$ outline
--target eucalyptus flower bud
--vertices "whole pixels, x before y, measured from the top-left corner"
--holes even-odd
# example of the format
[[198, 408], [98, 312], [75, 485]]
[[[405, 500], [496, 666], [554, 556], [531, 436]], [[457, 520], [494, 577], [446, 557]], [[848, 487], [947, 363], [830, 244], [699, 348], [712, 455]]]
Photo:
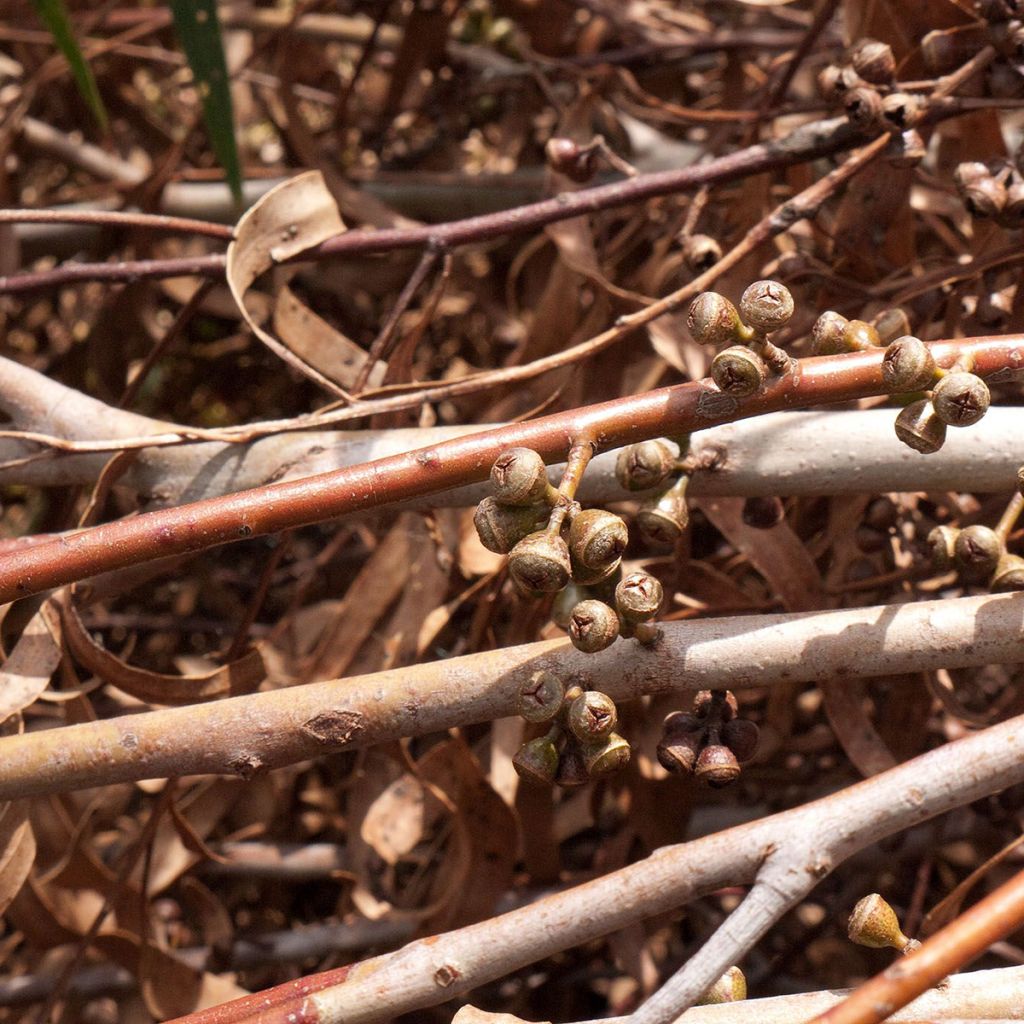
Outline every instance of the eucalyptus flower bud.
[[697, 296], [689, 308], [687, 319], [687, 325], [694, 340], [701, 344], [717, 346], [738, 340], [741, 332], [740, 318], [735, 306], [725, 297], [715, 292], [704, 292]]
[[493, 552], [500, 554], [507, 554], [527, 535], [541, 527], [548, 514], [546, 509], [523, 507], [514, 507], [502, 504], [490, 496], [483, 499], [478, 505], [474, 514], [474, 524], [479, 538], [484, 547]]
[[966, 427], [978, 422], [985, 414], [990, 406], [991, 398], [989, 388], [982, 379], [973, 373], [963, 372], [951, 372], [944, 376], [934, 387], [932, 401], [936, 415], [946, 424], [957, 427]]
[[913, 941], [903, 934], [897, 917], [890, 904], [875, 892], [863, 898], [855, 906], [848, 923], [848, 935], [851, 941], [870, 948], [893, 948], [903, 952]]
[[981, 525], [972, 525], [961, 530], [954, 545], [954, 560], [962, 572], [970, 579], [978, 581], [989, 578], [996, 569], [1005, 549], [1002, 541], [992, 528]]
[[528, 722], [538, 723], [552, 720], [561, 709], [564, 701], [565, 689], [563, 681], [549, 671], [538, 671], [521, 687], [518, 695], [516, 709], [518, 714]]
[[504, 505], [523, 506], [535, 505], [543, 500], [549, 487], [546, 468], [543, 460], [537, 452], [525, 447], [515, 447], [502, 452], [492, 466], [490, 477], [494, 489], [493, 496]]
[[721, 259], [722, 253], [719, 243], [712, 237], [702, 234], [695, 234], [687, 237], [684, 241], [682, 251], [684, 260], [689, 270], [694, 273], [701, 273], [709, 269]]
[[745, 977], [739, 966], [732, 966], [709, 988], [695, 1005], [716, 1005], [741, 1001], [747, 999], [747, 986]]
[[674, 712], [667, 716], [663, 725], [663, 735], [657, 747], [656, 752], [659, 763], [669, 772], [679, 774], [692, 772], [704, 743], [704, 724], [696, 716], [682, 712]]
[[935, 377], [936, 365], [929, 347], [918, 338], [908, 335], [897, 339], [887, 346], [883, 358], [881, 370], [884, 383], [892, 392], [903, 393], [928, 389]]
[[648, 621], [656, 616], [663, 599], [663, 587], [657, 578], [645, 572], [639, 571], [628, 574], [618, 585], [615, 593], [616, 607], [624, 620], [634, 623]]
[[508, 563], [509, 571], [515, 581], [527, 590], [545, 593], [554, 593], [564, 588], [569, 581], [571, 566], [567, 545], [560, 537], [544, 530], [529, 534], [517, 543], [510, 553]]
[[867, 82], [878, 85], [885, 85], [893, 80], [896, 69], [896, 61], [892, 49], [888, 44], [872, 39], [862, 39], [855, 45], [850, 53], [850, 63], [856, 73]]
[[610, 647], [619, 636], [620, 624], [618, 616], [614, 609], [602, 602], [594, 599], [589, 599], [579, 603], [574, 609], [570, 618], [568, 633], [573, 646], [585, 653], [596, 653]]
[[898, 438], [905, 444], [915, 450], [924, 454], [932, 454], [940, 450], [945, 441], [946, 425], [935, 413], [929, 400], [920, 400], [910, 404], [900, 411], [895, 422], [895, 431]]
[[898, 307], [892, 307], [881, 312], [874, 317], [871, 322], [877, 331], [882, 345], [888, 345], [898, 338], [910, 334], [910, 321], [905, 311]]
[[549, 166], [556, 172], [564, 175], [577, 183], [585, 183], [592, 177], [596, 168], [596, 151], [590, 147], [582, 147], [574, 141], [565, 137], [551, 137], [545, 145], [545, 153]]
[[955, 545], [960, 532], [958, 528], [947, 525], [936, 526], [928, 535], [927, 542], [933, 567], [939, 572], [945, 572], [953, 568], [955, 556]]
[[727, 348], [715, 356], [711, 364], [710, 373], [712, 378], [721, 391], [737, 397], [749, 396], [759, 390], [766, 380], [768, 371], [764, 360], [755, 352], [743, 345], [737, 345]]
[[592, 745], [606, 740], [614, 730], [618, 722], [616, 705], [608, 695], [597, 691], [586, 691], [574, 700], [568, 709], [567, 723], [574, 736], [584, 745]]
[[572, 561], [589, 569], [605, 570], [620, 559], [628, 543], [628, 532], [625, 522], [618, 516], [605, 510], [595, 508], [582, 511], [575, 516], [570, 527], [568, 544]]
[[857, 319], [847, 321], [843, 331], [842, 342], [842, 351], [852, 352], [862, 351], [882, 346], [878, 331], [870, 323]]
[[513, 766], [518, 774], [525, 782], [541, 785], [549, 785], [555, 781], [559, 765], [559, 754], [551, 737], [545, 736], [528, 741], [521, 746], [513, 758]]
[[874, 88], [865, 86], [852, 89], [843, 96], [843, 106], [851, 127], [860, 131], [866, 131], [878, 127], [882, 120], [882, 98]]
[[722, 743], [730, 749], [738, 761], [742, 763], [750, 760], [756, 752], [759, 740], [759, 728], [755, 723], [747, 719], [735, 718], [722, 725], [721, 734]]
[[825, 67], [819, 74], [817, 78], [817, 84], [819, 92], [824, 99], [831, 102], [839, 101], [848, 91], [864, 85], [864, 82], [851, 66], [847, 65], [842, 66], [833, 64]]
[[689, 512], [685, 497], [685, 488], [674, 487], [656, 499], [646, 503], [639, 509], [636, 520], [637, 527], [642, 537], [649, 543], [665, 546], [675, 545], [686, 529], [689, 521]]
[[1004, 553], [1000, 558], [990, 584], [990, 589], [995, 592], [1003, 592], [1024, 590], [1024, 558], [1017, 555]]
[[664, 441], [653, 439], [626, 446], [622, 449], [617, 457], [615, 471], [617, 480], [624, 489], [630, 491], [641, 491], [656, 487], [663, 482], [674, 469], [675, 461], [673, 453]]
[[849, 322], [846, 317], [834, 311], [825, 311], [817, 319], [812, 328], [812, 352], [816, 355], [829, 355], [838, 354], [844, 351], [844, 331]]
[[698, 756], [695, 768], [695, 776], [714, 788], [721, 788], [735, 781], [741, 773], [741, 768], [735, 755], [725, 744], [713, 743], [705, 746]]
[[976, 162], [960, 163], [954, 173], [954, 182], [969, 213], [977, 217], [993, 217], [999, 214], [1007, 203], [1007, 194], [1005, 185], [992, 174], [986, 165]]
[[760, 280], [749, 285], [741, 297], [740, 306], [740, 316], [745, 323], [759, 332], [768, 333], [779, 329], [791, 319], [794, 311], [794, 300], [788, 289], [782, 284], [773, 280]]
[[630, 760], [631, 750], [629, 743], [620, 735], [613, 732], [602, 744], [583, 748], [583, 757], [588, 773], [595, 778], [604, 776], [624, 768]]

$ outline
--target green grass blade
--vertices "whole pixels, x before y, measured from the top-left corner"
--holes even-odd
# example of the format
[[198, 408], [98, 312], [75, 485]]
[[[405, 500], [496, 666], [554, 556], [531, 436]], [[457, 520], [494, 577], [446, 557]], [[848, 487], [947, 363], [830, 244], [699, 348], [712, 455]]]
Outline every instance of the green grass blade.
[[34, 6], [40, 18], [53, 37], [56, 44], [67, 60], [71, 69], [80, 93], [92, 111], [103, 131], [107, 129], [107, 115], [93, 74], [81, 51], [74, 34], [63, 0], [33, 0]]
[[205, 122], [215, 156], [225, 172], [229, 186], [236, 202], [241, 203], [241, 172], [234, 130], [233, 111], [224, 52], [215, 0], [171, 0], [170, 4], [177, 32], [202, 100]]

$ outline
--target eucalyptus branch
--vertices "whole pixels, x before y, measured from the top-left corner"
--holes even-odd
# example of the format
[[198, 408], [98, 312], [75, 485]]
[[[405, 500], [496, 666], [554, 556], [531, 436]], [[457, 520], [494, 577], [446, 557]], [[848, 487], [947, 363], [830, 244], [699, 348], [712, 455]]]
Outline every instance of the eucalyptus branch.
[[597, 654], [582, 654], [564, 640], [540, 642], [335, 681], [320, 682], [2, 738], [0, 742], [0, 800], [155, 778], [207, 773], [232, 773], [244, 775], [321, 755], [516, 715], [520, 689], [545, 669], [568, 682], [605, 692], [618, 702], [650, 694], [681, 693], [704, 689], [741, 689], [830, 678], [855, 678], [1024, 661], [1020, 639], [1024, 594], [1007, 594], [790, 615], [761, 615], [662, 623], [662, 639], [652, 647], [624, 640]]
[[[1024, 780], [1024, 719], [1016, 718], [930, 752], [875, 777], [807, 805], [684, 844], [665, 847], [637, 863], [482, 923], [415, 941], [397, 951], [348, 967], [318, 974], [180, 1019], [183, 1024], [255, 1024], [282, 1024], [299, 1010], [311, 1024], [370, 1024], [445, 1001], [561, 950], [588, 942], [650, 916], [670, 911], [725, 885], [750, 884], [788, 871], [799, 885], [814, 884], [847, 858], [882, 838]], [[718, 941], [715, 959], [727, 966], [747, 952], [748, 932], [742, 927], [730, 936], [726, 921], [721, 930], [728, 940]]]
[[[192, 428], [149, 418], [112, 407], [19, 364], [0, 358], [0, 409], [12, 419], [8, 432], [0, 432], [0, 484], [55, 486], [95, 483], [111, 453], [138, 446], [138, 455], [117, 484], [138, 494], [150, 507], [174, 505], [348, 467], [413, 450], [428, 448], [479, 431], [470, 425], [373, 431], [313, 431], [259, 437], [251, 441], [217, 440], [217, 431], [202, 432], [211, 440], [186, 442]], [[1024, 411], [1017, 407], [994, 407], [972, 429], [952, 432], [940, 452], [924, 457], [898, 441], [894, 434], [892, 409], [769, 414], [700, 431], [692, 437], [691, 450], [698, 464], [715, 456], [715, 471], [695, 473], [688, 492], [693, 495], [749, 496], [856, 493], [955, 489], [969, 476], [973, 492], [1012, 491], [1022, 457], [1017, 439], [1024, 430]], [[578, 498], [584, 502], [616, 502], [637, 496], [623, 491], [614, 474], [616, 450], [594, 457], [581, 483]], [[439, 493], [428, 500], [433, 507], [474, 505], [491, 490], [482, 482]], [[59, 451], [40, 450], [46, 442], [19, 440], [19, 430], [51, 438], [62, 445]], [[560, 480], [562, 465], [550, 466], [551, 482]]]
[[[252, 536], [272, 533], [427, 495], [484, 479], [497, 456], [509, 446], [531, 447], [547, 461], [562, 460], [576, 437], [594, 437], [599, 451], [653, 437], [686, 433], [764, 413], [887, 393], [881, 374], [881, 350], [802, 360], [793, 371], [771, 380], [756, 394], [740, 399], [722, 393], [709, 380], [690, 382], [446, 441], [437, 445], [306, 478], [279, 483], [102, 525], [10, 554], [0, 564], [0, 603], [113, 570], [168, 555], [202, 550]], [[1011, 335], [931, 344], [931, 352], [940, 366], [949, 366], [959, 358], [972, 358], [975, 372], [983, 376], [1011, 374], [1024, 357], [1024, 336]]]

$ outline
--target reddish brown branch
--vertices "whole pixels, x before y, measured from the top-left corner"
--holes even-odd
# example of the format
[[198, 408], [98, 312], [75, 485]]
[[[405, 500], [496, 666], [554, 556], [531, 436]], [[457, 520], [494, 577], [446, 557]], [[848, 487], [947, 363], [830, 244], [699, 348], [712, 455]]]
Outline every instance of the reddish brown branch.
[[1024, 872], [1020, 872], [925, 942], [921, 947], [860, 987], [839, 1005], [814, 1018], [811, 1024], [877, 1024], [983, 952], [993, 943], [1019, 928], [1024, 918]]
[[[346, 232], [301, 255], [304, 260], [335, 256], [375, 253], [427, 247], [443, 250], [540, 228], [552, 223], [706, 185], [725, 182], [839, 152], [864, 141], [843, 119], [830, 119], [802, 126], [783, 139], [755, 145], [707, 162], [673, 170], [649, 173], [627, 180], [568, 193], [520, 207], [443, 224], [379, 230], [365, 229]], [[88, 264], [67, 264], [50, 270], [0, 277], [0, 293], [31, 290], [90, 280], [121, 281], [187, 275], [217, 276], [224, 273], [225, 255], [218, 253], [188, 259], [159, 260]]]
[[[170, 555], [201, 550], [245, 538], [289, 529], [483, 480], [500, 451], [512, 446], [532, 447], [547, 460], [561, 460], [577, 437], [593, 437], [601, 451], [659, 435], [685, 433], [767, 412], [843, 401], [887, 393], [881, 377], [881, 351], [806, 360], [753, 396], [739, 401], [720, 392], [709, 380], [691, 382], [453, 439], [432, 447], [294, 481], [284, 482], [110, 523], [5, 556], [0, 566], [0, 603], [116, 569]], [[937, 363], [948, 366], [959, 356], [970, 353], [976, 373], [986, 375], [1020, 365], [1024, 358], [1024, 335], [1011, 335], [932, 344]]]

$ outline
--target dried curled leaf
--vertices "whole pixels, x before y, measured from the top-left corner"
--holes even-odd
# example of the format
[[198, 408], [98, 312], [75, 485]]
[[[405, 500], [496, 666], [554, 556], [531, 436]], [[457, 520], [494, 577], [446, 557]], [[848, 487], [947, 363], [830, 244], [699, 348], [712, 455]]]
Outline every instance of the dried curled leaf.
[[23, 710], [34, 702], [46, 688], [60, 661], [59, 625], [50, 603], [45, 603], [29, 621], [0, 671], [0, 722]]
[[331, 379], [258, 324], [246, 307], [245, 294], [256, 279], [268, 270], [318, 245], [328, 238], [341, 233], [346, 229], [334, 200], [327, 188], [321, 172], [315, 171], [298, 175], [267, 192], [237, 223], [233, 240], [227, 250], [226, 276], [231, 293], [245, 321], [256, 336], [283, 360], [333, 394], [344, 397], [344, 391]]
[[154, 704], [181, 705], [207, 701], [253, 691], [266, 675], [261, 653], [256, 647], [234, 661], [208, 672], [183, 675], [169, 675], [131, 666], [101, 646], [91, 638], [73, 605], [68, 601], [62, 605], [62, 625], [68, 649], [79, 662], [102, 679], [141, 700]]

